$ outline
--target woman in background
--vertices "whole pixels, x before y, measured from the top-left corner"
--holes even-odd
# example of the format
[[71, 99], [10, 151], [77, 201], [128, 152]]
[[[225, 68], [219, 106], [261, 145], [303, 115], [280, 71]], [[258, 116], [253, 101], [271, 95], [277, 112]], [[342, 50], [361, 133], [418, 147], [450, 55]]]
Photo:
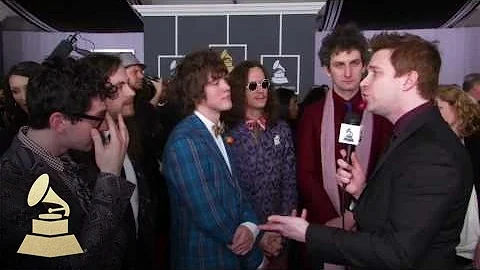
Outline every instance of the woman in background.
[[479, 161], [480, 155], [479, 133], [480, 127], [480, 108], [477, 102], [457, 85], [441, 85], [437, 94], [436, 99], [436, 103], [443, 118], [457, 135], [470, 153], [470, 155], [474, 171], [474, 188], [471, 195], [463, 227], [460, 236], [460, 244], [456, 247], [458, 268], [464, 269], [472, 266], [472, 261], [475, 269], [480, 269], [480, 247], [479, 243], [480, 231], [480, 227], [478, 207], [478, 198], [480, 174], [480, 165]]
[[[295, 159], [294, 147], [290, 128], [286, 122], [278, 119], [278, 106], [265, 69], [258, 61], [245, 61], [238, 64], [229, 75], [233, 108], [223, 116], [229, 128], [226, 142], [230, 145], [239, 182], [245, 195], [249, 197], [260, 221], [265, 223], [268, 216], [274, 214], [287, 215], [297, 207], [297, 197]], [[285, 247], [286, 241], [277, 233], [267, 232], [259, 243], [268, 259], [267, 269], [287, 269], [287, 253]], [[279, 251], [282, 245], [284, 250]]]
[[28, 119], [28, 112], [26, 98], [27, 87], [29, 79], [39, 72], [41, 65], [38, 63], [31, 61], [24, 61], [26, 62], [21, 62], [13, 66], [9, 71], [5, 77], [4, 84], [4, 109], [1, 113], [2, 133], [2, 140], [0, 143], [0, 156], [8, 149], [13, 138], [17, 133], [20, 127], [26, 124]]

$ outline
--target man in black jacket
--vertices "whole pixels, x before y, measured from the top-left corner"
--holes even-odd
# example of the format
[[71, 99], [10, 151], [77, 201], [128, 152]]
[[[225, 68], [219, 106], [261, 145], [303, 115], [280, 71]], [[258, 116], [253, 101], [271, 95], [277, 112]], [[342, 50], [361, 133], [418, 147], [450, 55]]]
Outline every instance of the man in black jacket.
[[[124, 223], [124, 214], [129, 206], [129, 202], [134, 186], [119, 176], [128, 143], [128, 132], [121, 115], [117, 116], [116, 123], [106, 111], [105, 98], [114, 96], [117, 92], [111, 87], [106, 87], [97, 69], [77, 64], [63, 66], [57, 63], [46, 66], [29, 83], [27, 95], [27, 104], [30, 117], [28, 126], [22, 127], [0, 162], [0, 269], [126, 269], [130, 267], [125, 255], [128, 247], [128, 225]], [[68, 155], [67, 150], [90, 151], [94, 146], [95, 152], [95, 161], [100, 171], [92, 179], [82, 177], [79, 166]], [[109, 142], [102, 142], [101, 132], [108, 131], [110, 135]]]
[[367, 182], [356, 155], [352, 153], [352, 164], [348, 164], [343, 160], [338, 160], [337, 182], [358, 200], [354, 212], [357, 228], [355, 233], [308, 223], [303, 218], [273, 216], [268, 219], [271, 224], [264, 225], [263, 229], [280, 231], [284, 236], [306, 243], [308, 252], [325, 261], [369, 269], [452, 269], [455, 265], [455, 248], [458, 243], [473, 182], [472, 166], [466, 151], [431, 101], [438, 86], [438, 79], [441, 63], [440, 55], [435, 45], [411, 34], [383, 33], [372, 38], [371, 43], [373, 54], [368, 67], [368, 74], [361, 82], [362, 95], [367, 103], [366, 109], [387, 118], [394, 126], [392, 142], [378, 162], [374, 171]]

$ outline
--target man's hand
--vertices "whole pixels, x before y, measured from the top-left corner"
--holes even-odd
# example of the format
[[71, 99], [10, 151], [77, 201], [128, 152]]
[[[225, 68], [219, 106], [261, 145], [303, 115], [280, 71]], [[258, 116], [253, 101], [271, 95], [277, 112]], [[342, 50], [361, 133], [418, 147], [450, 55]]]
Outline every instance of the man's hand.
[[157, 80], [152, 80], [151, 82], [155, 89], [155, 93], [150, 102], [153, 106], [157, 106], [157, 105], [160, 101], [163, 91], [163, 80], [161, 79]]
[[307, 227], [308, 229], [309, 224], [306, 220], [307, 213], [304, 208], [300, 217], [297, 217], [297, 213], [294, 209], [291, 216], [285, 216], [273, 215], [268, 217], [268, 223], [264, 224], [257, 227], [262, 230], [278, 232], [285, 237], [295, 240], [299, 242], [305, 242], [305, 238]]
[[340, 152], [342, 159], [337, 159], [337, 164], [338, 166], [336, 175], [337, 183], [358, 200], [366, 185], [366, 177], [364, 172], [358, 160], [358, 157], [354, 151], [351, 156], [352, 165], [348, 164], [344, 159], [346, 155], [346, 151], [342, 149]]
[[228, 245], [228, 247], [231, 251], [237, 255], [244, 255], [248, 253], [252, 248], [255, 241], [254, 242], [254, 237], [252, 232], [246, 226], [242, 225], [240, 225], [235, 232], [231, 245]]
[[274, 257], [279, 255], [282, 248], [283, 248], [282, 243], [282, 239], [281, 235], [275, 232], [265, 232], [259, 244], [266, 256], [270, 257]]
[[121, 170], [129, 142], [129, 137], [127, 128], [121, 115], [118, 115], [118, 126], [113, 120], [110, 114], [107, 112], [105, 117], [108, 127], [108, 132], [110, 139], [104, 144], [102, 141], [101, 135], [97, 129], [92, 129], [91, 135], [94, 145], [96, 163], [101, 172], [108, 172], [116, 175], [120, 175]]

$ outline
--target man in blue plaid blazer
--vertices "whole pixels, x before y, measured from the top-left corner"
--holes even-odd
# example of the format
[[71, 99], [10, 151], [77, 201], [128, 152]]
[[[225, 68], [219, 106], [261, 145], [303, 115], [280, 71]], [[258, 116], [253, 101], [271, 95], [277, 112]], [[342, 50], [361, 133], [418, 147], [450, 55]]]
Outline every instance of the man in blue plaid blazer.
[[164, 152], [164, 173], [167, 180], [171, 207], [171, 269], [256, 269], [263, 266], [262, 253], [255, 244], [258, 233], [256, 216], [241, 190], [230, 163], [228, 145], [221, 136], [220, 113], [231, 108], [230, 88], [224, 77], [227, 73], [226, 67], [216, 52], [208, 50], [190, 53], [177, 68], [176, 76], [169, 86], [173, 92], [182, 97], [189, 116], [177, 125], [167, 141]]

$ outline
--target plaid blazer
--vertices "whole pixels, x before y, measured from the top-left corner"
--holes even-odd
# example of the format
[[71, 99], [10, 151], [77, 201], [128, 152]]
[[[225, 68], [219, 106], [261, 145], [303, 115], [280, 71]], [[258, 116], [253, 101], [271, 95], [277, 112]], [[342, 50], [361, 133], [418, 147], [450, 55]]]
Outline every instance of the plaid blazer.
[[[171, 269], [255, 269], [261, 264], [262, 254], [257, 245], [245, 256], [237, 256], [226, 247], [231, 243], [236, 229], [241, 223], [249, 221], [258, 224], [258, 220], [251, 207], [242, 194], [237, 179], [231, 174], [217, 145], [211, 134], [197, 116], [191, 115], [178, 124], [168, 139], [164, 152], [164, 172], [167, 182], [171, 208]], [[228, 145], [225, 145], [228, 153]]]

